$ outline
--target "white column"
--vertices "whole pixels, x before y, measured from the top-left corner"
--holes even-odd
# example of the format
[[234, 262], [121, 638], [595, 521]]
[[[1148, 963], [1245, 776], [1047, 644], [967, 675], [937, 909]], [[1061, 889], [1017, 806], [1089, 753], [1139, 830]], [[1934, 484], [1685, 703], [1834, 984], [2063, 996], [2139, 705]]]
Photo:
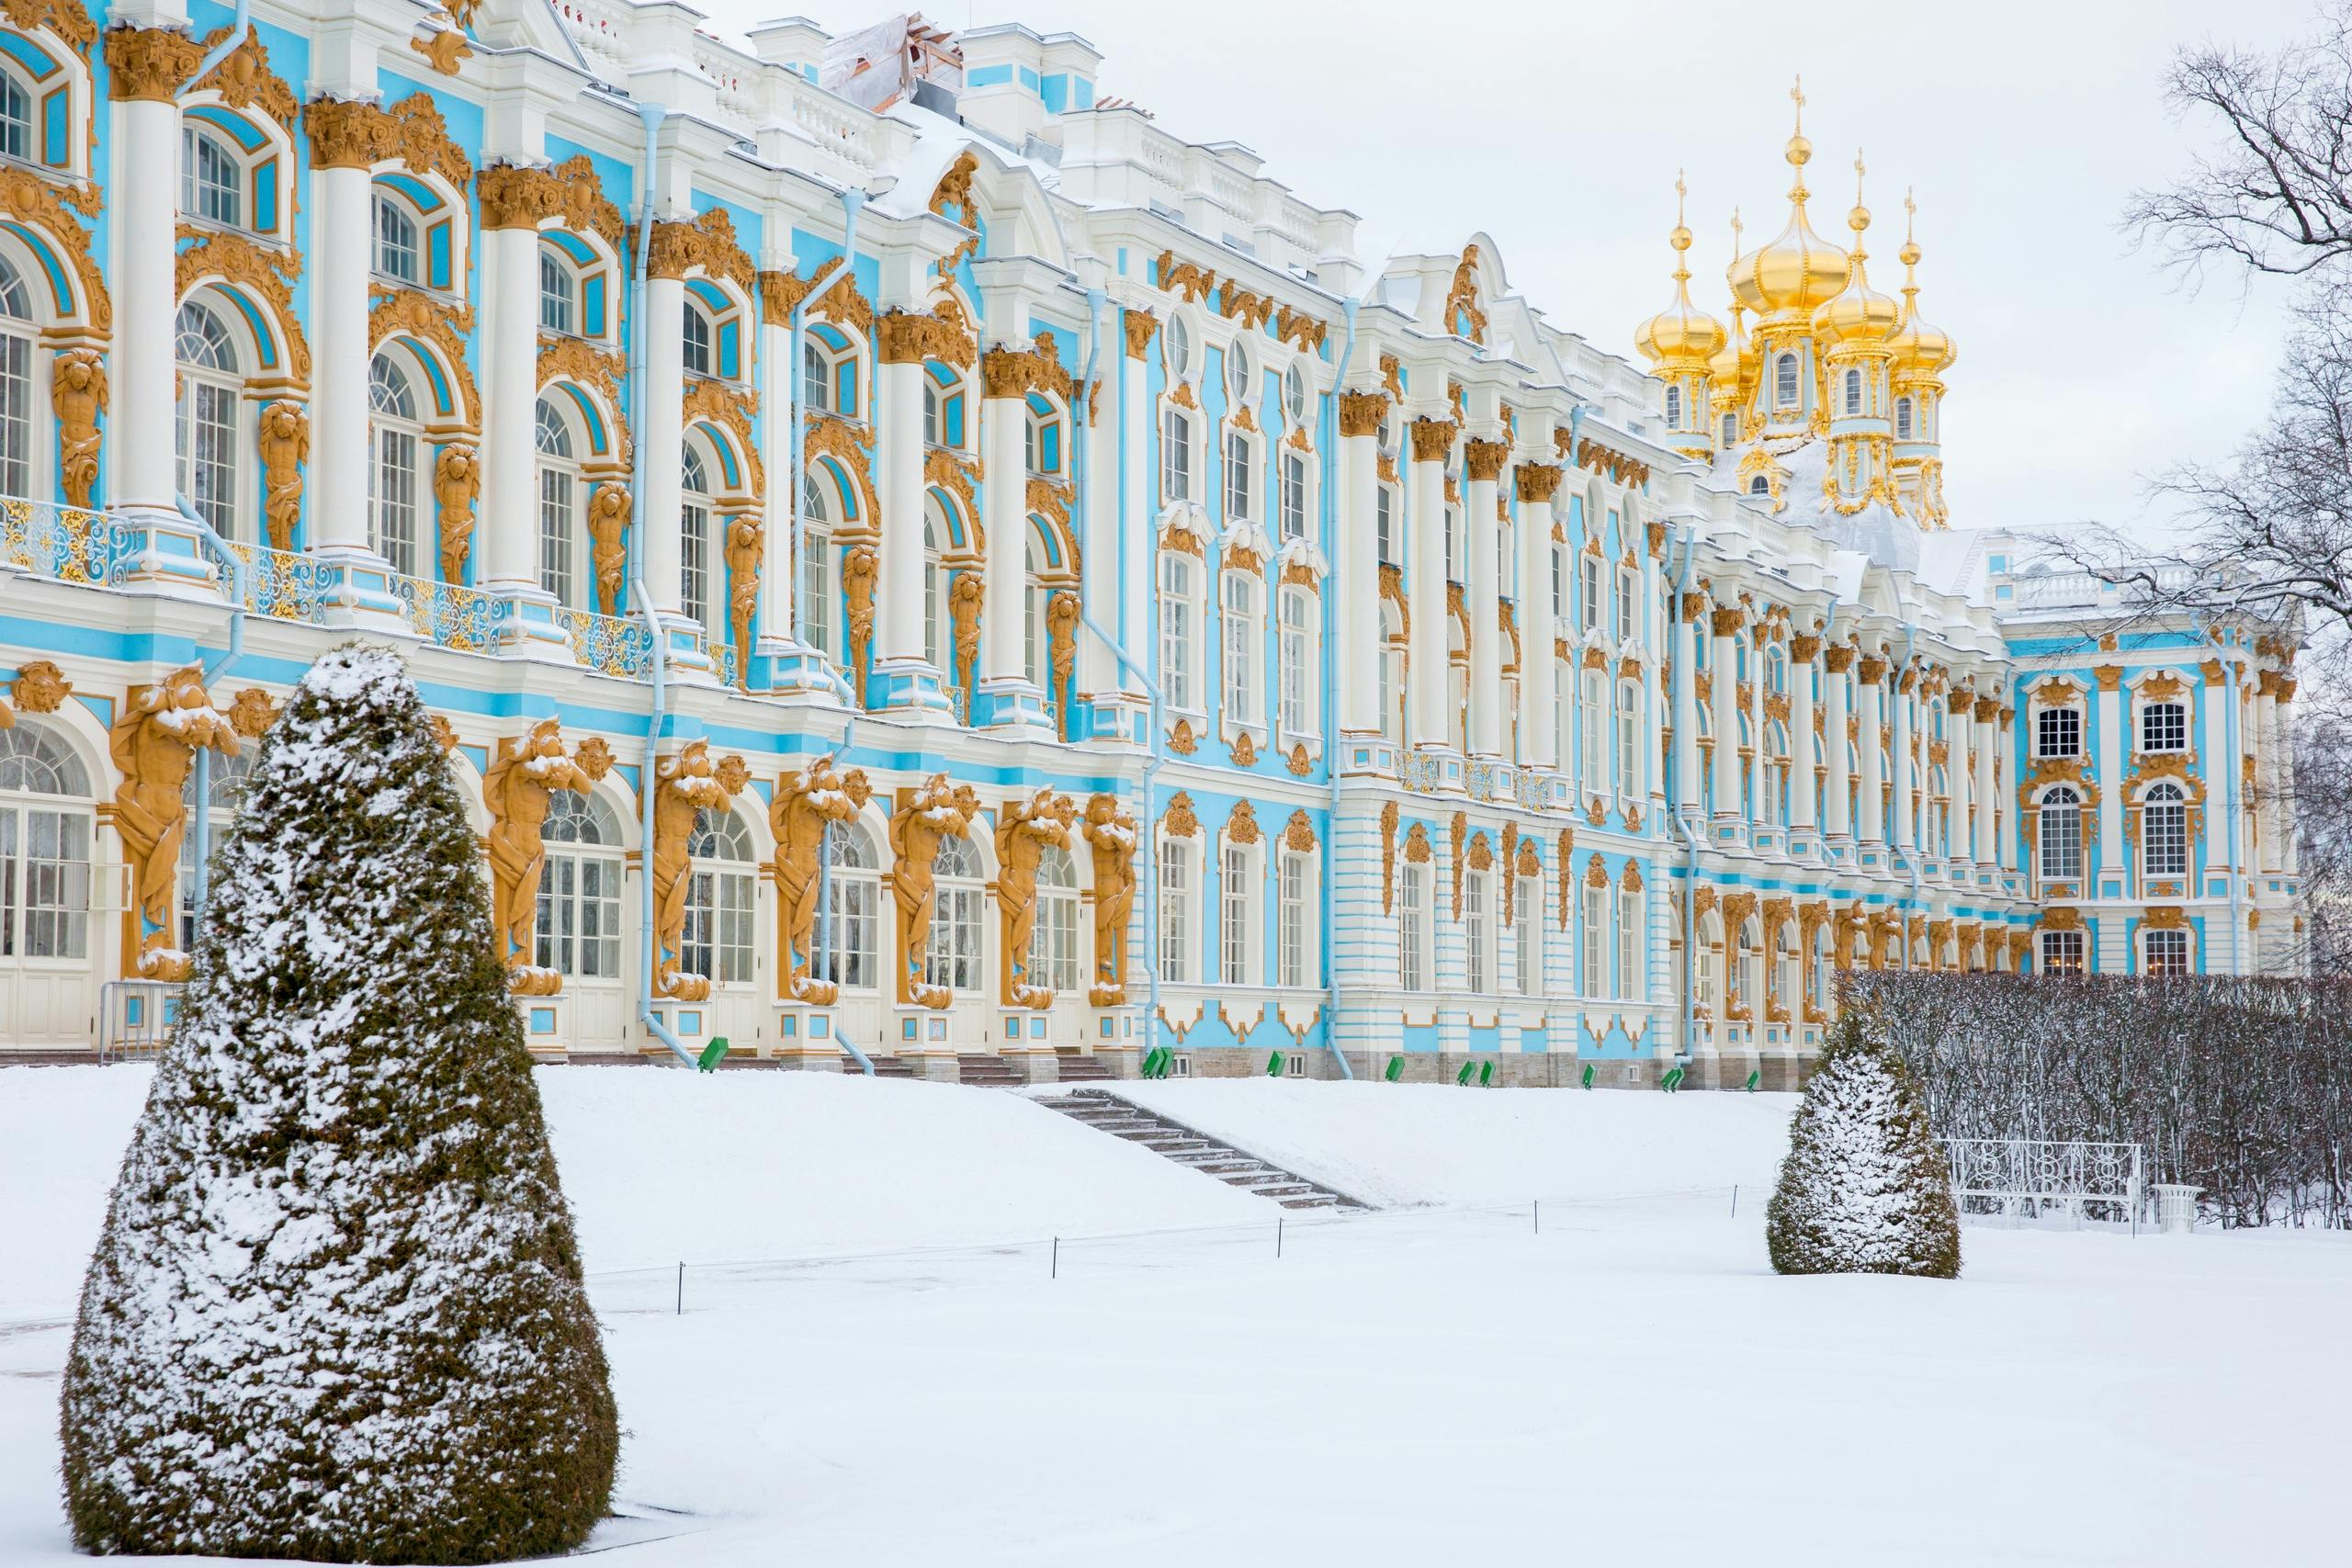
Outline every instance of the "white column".
[[1550, 568], [1555, 514], [1554, 502], [1562, 472], [1556, 466], [1522, 463], [1514, 471], [1521, 509], [1518, 539], [1520, 592], [1516, 608], [1521, 648], [1520, 680], [1520, 761], [1528, 766], [1548, 769], [1560, 765], [1554, 716], [1556, 698], [1556, 664]]
[[172, 96], [202, 51], [184, 35], [155, 30], [129, 34], [119, 46], [109, 39], [108, 61], [135, 42], [157, 70], [134, 81], [118, 64], [114, 76], [110, 134], [115, 174], [108, 195], [113, 239], [108, 282], [116, 310], [109, 375], [112, 419], [105, 451], [112, 467], [112, 500], [117, 507], [174, 513], [176, 486], [175, 418], [175, 217], [178, 189], [179, 114]]
[[[1644, 705], [1642, 779], [1646, 782], [1645, 795], [1655, 807], [1663, 801], [1661, 660], [1658, 653], [1666, 642], [1664, 628], [1645, 626], [1644, 638], [1643, 682]], [[1660, 563], [1656, 550], [1648, 547], [1652, 538], [1663, 539], [1663, 525], [1652, 524], [1645, 527], [1645, 539], [1641, 559], [1641, 603], [1645, 622], [1657, 613]], [[1538, 587], [1529, 592], [1542, 595], [1548, 609], [1548, 579], [1538, 578]]]
[[1026, 533], [1025, 387], [998, 384], [986, 389], [993, 394], [982, 400], [980, 431], [984, 468], [983, 507], [987, 542], [981, 653], [980, 701], [974, 717], [977, 724], [1049, 731], [1043, 691], [1026, 679], [1023, 639]]
[[1713, 743], [1712, 776], [1712, 812], [1718, 821], [1737, 820], [1741, 812], [1738, 746], [1736, 634], [1744, 615], [1738, 608], [1718, 608], [1713, 612], [1712, 726]]
[[2267, 874], [2281, 868], [2280, 796], [2285, 774], [2277, 741], [2277, 693], [2279, 678], [2275, 671], [2261, 671], [2254, 702], [2253, 738], [2257, 780], [2256, 845], [2259, 870]]
[[[1148, 636], [1151, 597], [1156, 581], [1159, 508], [1153, 503], [1158, 479], [1150, 461], [1154, 413], [1148, 389], [1149, 334], [1135, 325], [1151, 318], [1132, 312], [1127, 315], [1126, 351], [1119, 362], [1119, 398], [1115, 414], [1125, 432], [1125, 465], [1117, 568], [1118, 617], [1113, 626], [1132, 658], [1144, 666], [1156, 666], [1157, 653]], [[1140, 697], [1144, 689], [1139, 676], [1122, 669], [1120, 687]]]
[[1826, 840], [1850, 845], [1853, 834], [1851, 790], [1853, 781], [1849, 753], [1849, 674], [1857, 654], [1853, 647], [1839, 644], [1825, 649], [1823, 688], [1825, 767], [1822, 825]]
[[[2018, 867], [2018, 813], [2014, 795], [2005, 804], [2007, 808], [2000, 812], [1997, 838], [1997, 857], [2004, 871], [2014, 871]], [[2015, 709], [2004, 706], [1999, 711], [1996, 743], [2000, 753], [2012, 757], [2010, 778], [2014, 788], [2015, 773], [2013, 730]]]
[[1791, 787], [1790, 819], [1793, 831], [1809, 831], [1818, 827], [1818, 786], [1815, 771], [1818, 750], [1813, 726], [1815, 705], [1814, 662], [1819, 652], [1818, 637], [1800, 636], [1792, 637], [1788, 671], [1791, 691]]
[[1918, 774], [1910, 749], [1916, 734], [1915, 705], [1919, 678], [1917, 669], [1905, 669], [1896, 682], [1892, 700], [1893, 827], [1891, 844], [1906, 853], [1916, 853], [1919, 838], [1911, 793]]
[[1447, 565], [1443, 539], [1444, 464], [1457, 427], [1450, 422], [1423, 418], [1411, 422], [1413, 506], [1410, 521], [1412, 575], [1407, 586], [1411, 606], [1409, 736], [1416, 749], [1445, 749], [1450, 745], [1446, 585]]
[[1333, 541], [1336, 637], [1329, 655], [1339, 660], [1336, 675], [1340, 711], [1339, 727], [1342, 734], [1371, 735], [1379, 732], [1379, 566], [1376, 530], [1377, 501], [1377, 429], [1389, 406], [1385, 391], [1339, 393], [1340, 492], [1335, 509], [1340, 523]]
[[[2098, 767], [2113, 785], [2101, 790], [2098, 807], [2100, 874], [2120, 875], [2124, 866], [2123, 833], [2124, 791], [2120, 784], [2130, 761], [2121, 716], [2128, 698], [2120, 689], [2120, 666], [2109, 666], [2098, 669], [2097, 716], [2098, 730], [2097, 759]], [[2101, 889], [2086, 889], [2086, 897], [2099, 896]]]
[[641, 335], [646, 354], [646, 407], [631, 410], [643, 452], [643, 490], [639, 512], [634, 520], [646, 585], [654, 609], [664, 617], [682, 616], [683, 597], [681, 534], [684, 378], [683, 337], [673, 327], [683, 317], [685, 293], [683, 276], [650, 276], [645, 291], [648, 328]]
[[1508, 457], [1509, 446], [1501, 442], [1473, 440], [1465, 444], [1464, 533], [1467, 553], [1465, 595], [1470, 658], [1466, 744], [1471, 754], [1491, 759], [1502, 753], [1501, 678], [1498, 565], [1498, 480]]
[[2294, 764], [2295, 760], [2292, 705], [2299, 683], [2290, 674], [2278, 682], [2272, 721], [2272, 736], [2276, 750], [2278, 858], [2282, 870], [2290, 876], [2299, 872], [2299, 806]]
[[2014, 819], [2014, 809], [2002, 813], [1996, 795], [1994, 774], [1997, 754], [1996, 725], [2000, 703], [1994, 697], [1980, 697], [1974, 702], [1973, 713], [1974, 732], [1972, 760], [1974, 776], [1972, 855], [1980, 867], [1997, 866], [2000, 858], [1996, 846], [1995, 824], [1997, 819]]
[[[2244, 801], [2240, 761], [2230, 747], [2227, 719], [2230, 691], [2220, 661], [2212, 660], [2206, 663], [2202, 696], [2202, 733], [2199, 739], [2199, 754], [2203, 761], [2207, 796], [2203, 817], [2203, 860], [2207, 877], [2222, 875], [2231, 864], [2228, 836], [2232, 829], [2232, 801]], [[2200, 896], [2207, 890], [2201, 885], [2191, 891]]]
[[1859, 730], [1856, 748], [1859, 754], [1860, 789], [1858, 840], [1866, 844], [1884, 842], [1883, 784], [1883, 767], [1880, 740], [1883, 720], [1883, 692], [1887, 663], [1883, 658], [1867, 655], [1860, 660], [1858, 705]]
[[1673, 694], [1673, 716], [1677, 811], [1687, 814], [1702, 810], [1703, 786], [1700, 773], [1697, 675], [1698, 635], [1695, 625], [1697, 594], [1685, 593], [1680, 604], [1671, 604], [1673, 660], [1679, 675]]
[[924, 371], [923, 336], [904, 324], [906, 318], [884, 317], [873, 415], [876, 431], [880, 542], [873, 646], [872, 705], [877, 710], [946, 719], [952, 716], [939, 671], [929, 663], [924, 636], [923, 575], [926, 493], [922, 419]]
[[794, 513], [801, 481], [797, 449], [794, 446], [788, 380], [790, 335], [788, 320], [770, 320], [763, 302], [756, 345], [762, 412], [761, 451], [768, 483], [763, 495], [761, 586], [756, 642], [762, 656], [773, 658], [793, 643], [796, 625], [795, 561], [798, 540], [795, 537]]
[[310, 317], [314, 339], [316, 377], [312, 395], [311, 465], [307, 481], [311, 547], [319, 553], [364, 552], [368, 550], [368, 285], [371, 237], [370, 173], [367, 165], [321, 166], [313, 163]]
[[1766, 725], [1764, 705], [1766, 695], [1764, 629], [1759, 624], [1751, 637], [1748, 666], [1749, 679], [1746, 685], [1748, 731], [1751, 742], [1746, 771], [1747, 801], [1742, 810], [1752, 829], [1761, 821], [1760, 814], [1765, 801], [1763, 773], [1766, 764]]
[[481, 343], [484, 406], [484, 483], [478, 514], [484, 523], [482, 585], [489, 591], [537, 594], [537, 507], [534, 476], [537, 383], [537, 240], [535, 227], [488, 228], [481, 236], [484, 317]]
[[1951, 807], [1949, 857], [1964, 862], [1971, 857], [1973, 840], [1973, 820], [1974, 795], [1972, 770], [1973, 741], [1970, 695], [1965, 691], [1950, 695], [1946, 700], [1947, 777], [1951, 795]]

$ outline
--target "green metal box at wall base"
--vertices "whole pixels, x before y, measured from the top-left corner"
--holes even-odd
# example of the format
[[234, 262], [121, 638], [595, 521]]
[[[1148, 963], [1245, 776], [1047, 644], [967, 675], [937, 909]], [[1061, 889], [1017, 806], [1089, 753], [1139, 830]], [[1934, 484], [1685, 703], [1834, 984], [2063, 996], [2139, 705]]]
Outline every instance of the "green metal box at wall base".
[[712, 1072], [724, 1060], [729, 1049], [729, 1042], [727, 1036], [717, 1036], [704, 1049], [697, 1059], [697, 1069], [702, 1072]]
[[1282, 1054], [1278, 1051], [1270, 1054], [1266, 1071], [1268, 1077], [1281, 1077], [1283, 1065]]
[[1400, 1055], [1391, 1058], [1384, 1074], [1385, 1081], [1393, 1083], [1400, 1080], [1404, 1068], [1404, 1059]]

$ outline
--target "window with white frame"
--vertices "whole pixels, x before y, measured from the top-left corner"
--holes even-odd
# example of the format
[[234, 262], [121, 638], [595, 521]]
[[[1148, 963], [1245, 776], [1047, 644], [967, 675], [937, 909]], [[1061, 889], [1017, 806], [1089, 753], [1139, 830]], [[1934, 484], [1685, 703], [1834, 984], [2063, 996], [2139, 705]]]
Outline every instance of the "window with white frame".
[[1633, 800], [1644, 792], [1642, 771], [1644, 750], [1641, 741], [1641, 688], [1635, 682], [1624, 681], [1618, 685], [1616, 770], [1618, 794], [1621, 799]]
[[539, 326], [542, 331], [571, 335], [577, 332], [577, 284], [572, 270], [550, 247], [542, 246], [538, 254]]
[[87, 772], [61, 738], [33, 717], [20, 716], [13, 728], [0, 731], [0, 958], [84, 959], [88, 954], [95, 810]]
[[1599, 670], [1586, 670], [1581, 682], [1583, 718], [1583, 753], [1581, 775], [1587, 795], [1600, 795], [1607, 787], [1609, 762], [1608, 749], [1610, 701], [1606, 674]]
[[1306, 465], [1304, 456], [1287, 450], [1282, 457], [1279, 520], [1280, 538], [1284, 542], [1305, 538], [1306, 535]]
[[1513, 886], [1513, 919], [1516, 945], [1517, 984], [1521, 996], [1532, 998], [1542, 995], [1542, 972], [1543, 939], [1540, 879], [1522, 875]]
[[1263, 607], [1257, 578], [1244, 571], [1227, 571], [1221, 579], [1221, 667], [1224, 716], [1228, 722], [1246, 725], [1260, 722], [1258, 654], [1263, 639]]
[[846, 989], [873, 989], [880, 976], [879, 946], [881, 892], [877, 853], [871, 835], [861, 825], [852, 822], [829, 825], [823, 852], [828, 863], [826, 900], [819, 911], [820, 929], [810, 934], [817, 950], [813, 976]]
[[1566, 553], [1563, 547], [1555, 544], [1550, 548], [1550, 608], [1552, 615], [1555, 618], [1566, 613], [1567, 607], [1566, 581]]
[[1286, 371], [1283, 378], [1284, 405], [1293, 427], [1303, 427], [1306, 417], [1307, 400], [1305, 378], [1298, 365], [1293, 364]]
[[1161, 980], [1170, 983], [1185, 983], [1191, 978], [1191, 934], [1193, 928], [1193, 863], [1191, 846], [1183, 840], [1170, 840], [1160, 844], [1158, 889], [1159, 917], [1158, 949]]
[[2086, 969], [2084, 933], [2077, 931], [2046, 931], [2040, 933], [2041, 972], [2046, 976], [2082, 975]]
[[1587, 884], [1582, 890], [1580, 914], [1580, 946], [1583, 959], [1582, 993], [1587, 998], [1600, 998], [1608, 996], [1608, 918], [1606, 887]]
[[1237, 338], [1225, 355], [1226, 389], [1229, 402], [1237, 410], [1251, 406], [1255, 401], [1254, 367], [1247, 341]]
[[1068, 850], [1048, 844], [1041, 850], [1035, 882], [1036, 913], [1026, 965], [1026, 982], [1061, 995], [1076, 992], [1080, 985], [1080, 903], [1075, 861]]
[[1737, 429], [1737, 414], [1727, 412], [1722, 416], [1720, 433], [1720, 445], [1726, 449], [1731, 447], [1736, 444]]
[[1307, 852], [1285, 849], [1279, 853], [1278, 919], [1277, 924], [1278, 983], [1286, 988], [1303, 988], [1314, 983], [1310, 974], [1310, 893], [1312, 879], [1312, 856]]
[[1598, 556], [1586, 554], [1579, 557], [1580, 609], [1579, 630], [1606, 630], [1602, 588], [1601, 563]]
[[1380, 731], [1391, 743], [1402, 745], [1404, 739], [1404, 716], [1406, 653], [1393, 605], [1382, 605], [1382, 640], [1379, 651], [1377, 696], [1380, 707]]
[[33, 130], [31, 96], [12, 72], [0, 69], [0, 155], [22, 161], [30, 161], [36, 143]]
[[1638, 636], [1641, 626], [1638, 605], [1639, 577], [1637, 573], [1621, 570], [1616, 575], [1617, 596], [1615, 635], [1621, 642]]
[[1255, 951], [1257, 946], [1256, 883], [1252, 853], [1246, 845], [1227, 841], [1223, 847], [1219, 858], [1219, 980], [1226, 985], [1248, 986], [1256, 982]]
[[1798, 360], [1793, 353], [1783, 353], [1775, 360], [1775, 402], [1780, 408], [1792, 408], [1799, 400]]
[[823, 344], [811, 333], [803, 336], [802, 361], [802, 397], [804, 408], [830, 412], [834, 409], [832, 362]]
[[191, 122], [183, 125], [182, 150], [182, 211], [209, 223], [237, 228], [245, 226], [244, 168], [234, 152], [214, 135]]
[[547, 850], [537, 897], [535, 964], [582, 979], [617, 980], [621, 977], [622, 840], [620, 822], [611, 807], [597, 796], [571, 791], [552, 792], [541, 834]]
[[1645, 922], [1642, 889], [1622, 886], [1618, 894], [1619, 994], [1622, 998], [1637, 1002], [1646, 1000], [1646, 966], [1644, 961]]
[[985, 897], [984, 874], [978, 850], [966, 836], [943, 836], [933, 867], [935, 900], [923, 975], [924, 984], [957, 991], [976, 991], [981, 987]]
[[1163, 412], [1160, 450], [1161, 497], [1163, 503], [1189, 500], [1192, 493], [1191, 425], [1189, 419], [1181, 410], [1171, 407]]
[[1182, 382], [1189, 376], [1191, 366], [1190, 330], [1181, 314], [1170, 317], [1162, 335], [1164, 364], [1167, 379], [1171, 384]]
[[2041, 797], [2039, 824], [2041, 876], [2047, 881], [2072, 881], [2080, 877], [2082, 862], [2082, 828], [2080, 797], [2071, 789], [2062, 785], [2050, 790]]
[[2143, 808], [2143, 850], [2145, 875], [2152, 877], [2184, 877], [2188, 874], [2187, 796], [2178, 784], [2163, 781], [2148, 790]]
[[2180, 976], [2189, 974], [2188, 951], [2188, 934], [2184, 929], [2149, 930], [2143, 935], [2144, 973], [2152, 976]]
[[574, 551], [581, 481], [570, 424], [548, 400], [542, 398], [536, 406], [535, 444], [538, 497], [538, 573], [540, 588], [564, 605], [578, 604]]
[[1904, 442], [1913, 439], [1914, 428], [1913, 400], [1907, 396], [1897, 398], [1895, 404], [1895, 438]]
[[1463, 874], [1463, 898], [1461, 924], [1464, 947], [1465, 982], [1468, 990], [1476, 995], [1494, 990], [1493, 956], [1489, 911], [1489, 873], [1474, 871]]
[[1311, 591], [1295, 583], [1280, 590], [1282, 676], [1280, 726], [1286, 736], [1303, 738], [1316, 734], [1316, 699], [1315, 615], [1317, 601]]
[[1863, 412], [1863, 377], [1858, 368], [1848, 368], [1844, 376], [1845, 412], [1848, 416], [1859, 416]]
[[1228, 432], [1226, 439], [1224, 499], [1226, 518], [1232, 523], [1248, 519], [1251, 516], [1252, 466], [1253, 453], [1250, 437], [1238, 431]]
[[1677, 385], [1669, 385], [1665, 389], [1664, 404], [1665, 423], [1669, 431], [1681, 429], [1682, 402], [1680, 388]]
[[1197, 651], [1197, 596], [1201, 566], [1190, 554], [1167, 549], [1159, 554], [1159, 682], [1164, 705], [1180, 709], [1192, 709], [1196, 706], [1193, 677]]
[[1383, 564], [1399, 565], [1393, 491], [1387, 485], [1377, 485], [1375, 489], [1375, 533], [1378, 561]]
[[712, 612], [711, 488], [706, 461], [698, 446], [691, 440], [683, 447], [681, 469], [680, 547], [682, 608], [686, 615], [698, 624], [709, 625]]
[[[683, 303], [682, 342], [684, 368], [687, 374], [707, 377], [714, 375], [713, 350], [713, 334], [709, 317], [691, 299]], [[830, 402], [815, 405], [830, 407]]]
[[420, 528], [418, 499], [426, 487], [419, 468], [424, 445], [414, 390], [406, 373], [390, 355], [379, 353], [371, 361], [369, 373], [371, 460], [369, 467], [370, 545], [400, 575], [418, 576]]
[[688, 845], [691, 867], [680, 956], [681, 970], [723, 985], [749, 984], [753, 978], [758, 867], [749, 829], [734, 813], [706, 809], [700, 813]]
[[812, 475], [804, 479], [800, 548], [797, 553], [797, 619], [801, 642], [840, 662], [842, 650], [835, 646], [833, 634], [838, 560], [831, 540], [831, 523], [822, 488]]
[[2143, 706], [2141, 717], [2141, 750], [2144, 752], [2177, 752], [2187, 749], [2187, 707], [2179, 702], [2152, 702]]
[[1429, 989], [1430, 962], [1430, 880], [1426, 864], [1407, 863], [1398, 867], [1396, 898], [1398, 935], [1398, 983], [1401, 989], [1413, 993]]
[[34, 421], [39, 405], [34, 395], [32, 367], [37, 335], [28, 293], [19, 274], [5, 256], [0, 256], [0, 496], [31, 499]]
[[927, 446], [944, 446], [943, 421], [940, 389], [927, 373], [922, 378], [923, 404], [923, 438]]
[[927, 498], [924, 534], [923, 605], [925, 657], [934, 669], [952, 680], [955, 674], [955, 651], [953, 644], [953, 616], [948, 604], [953, 577], [944, 558], [944, 520], [936, 501]]
[[191, 299], [181, 305], [176, 318], [175, 354], [178, 368], [175, 429], [178, 488], [204, 520], [223, 537], [235, 538], [242, 461], [239, 402], [242, 389], [236, 349], [220, 316], [205, 304]]
[[416, 285], [420, 276], [420, 246], [418, 223], [404, 203], [388, 192], [378, 190], [373, 195], [374, 270], [380, 276], [407, 285]]
[[2036, 716], [2036, 756], [2042, 758], [2070, 758], [2079, 755], [2081, 750], [2082, 716], [2080, 709], [2072, 706], [2042, 707]]

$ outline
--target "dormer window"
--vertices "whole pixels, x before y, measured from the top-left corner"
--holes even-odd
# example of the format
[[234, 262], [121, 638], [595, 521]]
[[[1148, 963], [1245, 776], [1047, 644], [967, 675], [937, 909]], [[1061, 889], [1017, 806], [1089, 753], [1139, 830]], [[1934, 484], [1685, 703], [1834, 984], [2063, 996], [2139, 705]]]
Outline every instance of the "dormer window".
[[1759, 474], [1752, 478], [1749, 486], [1749, 493], [1753, 496], [1770, 496], [1770, 483], [1766, 476]]
[[1736, 445], [1737, 430], [1736, 414], [1727, 413], [1723, 416], [1721, 423], [1721, 445], [1726, 448]]
[[1775, 363], [1775, 402], [1782, 408], [1793, 408], [1798, 402], [1798, 364], [1796, 355], [1785, 353], [1778, 356]]
[[374, 197], [374, 270], [381, 276], [409, 285], [417, 284], [420, 268], [419, 230], [414, 219], [398, 199], [379, 190]]
[[705, 377], [712, 376], [712, 333], [708, 318], [690, 300], [683, 306], [683, 351], [684, 367], [688, 373]]
[[576, 283], [571, 270], [549, 250], [542, 248], [538, 256], [539, 326], [544, 331], [566, 334], [576, 333]]
[[214, 137], [187, 125], [183, 130], [183, 209], [187, 213], [209, 222], [233, 227], [244, 227], [243, 168], [232, 152]]

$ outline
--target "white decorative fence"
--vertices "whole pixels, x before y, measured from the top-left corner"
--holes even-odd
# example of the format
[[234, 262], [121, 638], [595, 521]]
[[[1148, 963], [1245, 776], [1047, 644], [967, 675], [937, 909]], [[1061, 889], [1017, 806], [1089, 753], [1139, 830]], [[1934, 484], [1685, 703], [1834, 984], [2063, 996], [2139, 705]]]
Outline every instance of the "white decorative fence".
[[2095, 1221], [2128, 1225], [2135, 1232], [2143, 1208], [2144, 1160], [2138, 1143], [1972, 1139], [1944, 1139], [1954, 1198], [1962, 1217], [1997, 1217], [2015, 1222], [2055, 1220], [2069, 1224]]

